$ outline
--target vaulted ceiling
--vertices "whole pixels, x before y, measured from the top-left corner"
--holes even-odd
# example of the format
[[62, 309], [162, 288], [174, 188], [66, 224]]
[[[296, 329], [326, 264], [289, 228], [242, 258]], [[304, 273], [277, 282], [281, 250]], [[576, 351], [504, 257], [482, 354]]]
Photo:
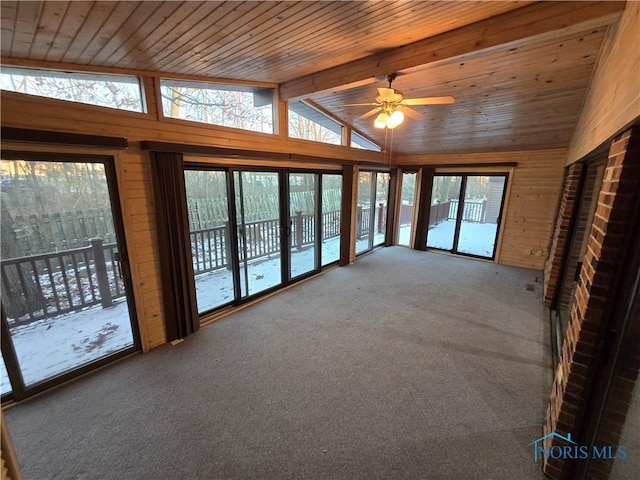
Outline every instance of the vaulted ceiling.
[[341, 107], [337, 105], [372, 102], [378, 87], [387, 86], [383, 75], [393, 72], [400, 73], [392, 86], [410, 97], [454, 95], [456, 104], [416, 107], [425, 117], [407, 120], [393, 131], [393, 151], [405, 154], [472, 152], [567, 147], [608, 29], [620, 18], [625, 2], [474, 2], [390, 1], [257, 1], [245, 2], [147, 1], [97, 2], [75, 1], [1, 1], [2, 28], [1, 54], [3, 63], [42, 66], [60, 63], [67, 69], [93, 67], [223, 79], [279, 83], [281, 99], [307, 99], [381, 143], [390, 141], [383, 130], [373, 129], [373, 118], [359, 119], [370, 107]]

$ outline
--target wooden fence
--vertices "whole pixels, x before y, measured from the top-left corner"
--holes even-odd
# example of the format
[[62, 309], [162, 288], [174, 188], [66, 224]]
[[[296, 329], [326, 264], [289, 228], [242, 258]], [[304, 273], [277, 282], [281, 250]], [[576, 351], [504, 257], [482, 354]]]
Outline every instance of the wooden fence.
[[116, 241], [115, 231], [111, 209], [108, 207], [51, 213], [38, 213], [27, 215], [12, 215], [13, 227], [17, 239], [22, 249], [23, 256], [41, 254], [58, 250], [74, 249], [86, 246], [89, 238], [101, 238], [108, 243]]

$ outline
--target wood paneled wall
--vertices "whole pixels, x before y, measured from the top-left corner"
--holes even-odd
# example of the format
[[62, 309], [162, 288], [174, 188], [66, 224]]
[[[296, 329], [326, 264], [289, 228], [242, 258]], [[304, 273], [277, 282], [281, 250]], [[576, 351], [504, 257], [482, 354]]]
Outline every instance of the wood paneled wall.
[[567, 162], [571, 163], [578, 161], [608, 139], [640, 117], [640, 2], [628, 2], [621, 20], [611, 27], [605, 39], [591, 84], [569, 148]]
[[[550, 236], [556, 213], [560, 194], [566, 155], [566, 149], [551, 149], [530, 151], [489, 153], [406, 156], [398, 159], [401, 165], [420, 165], [424, 166], [451, 165], [459, 165], [459, 167], [436, 168], [436, 172], [506, 172], [510, 174], [501, 234], [495, 259], [498, 263], [541, 270], [547, 257]], [[504, 168], [488, 165], [506, 162], [517, 162], [517, 166]], [[488, 164], [483, 169], [482, 164]]]

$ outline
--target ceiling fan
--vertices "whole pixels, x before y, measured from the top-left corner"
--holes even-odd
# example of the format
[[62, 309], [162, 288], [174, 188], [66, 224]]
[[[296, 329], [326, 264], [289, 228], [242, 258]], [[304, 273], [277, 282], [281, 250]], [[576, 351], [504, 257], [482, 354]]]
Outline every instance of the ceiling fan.
[[433, 97], [411, 98], [404, 98], [402, 93], [391, 86], [392, 82], [397, 77], [398, 73], [392, 73], [384, 76], [389, 83], [389, 88], [378, 88], [378, 94], [375, 98], [375, 102], [371, 103], [364, 103], [341, 105], [342, 107], [363, 106], [376, 106], [358, 118], [363, 119], [368, 118], [378, 113], [374, 125], [377, 128], [386, 128], [393, 129], [403, 122], [405, 114], [412, 118], [420, 118], [424, 116], [422, 113], [410, 107], [411, 106], [450, 104], [454, 103], [455, 99], [451, 96]]

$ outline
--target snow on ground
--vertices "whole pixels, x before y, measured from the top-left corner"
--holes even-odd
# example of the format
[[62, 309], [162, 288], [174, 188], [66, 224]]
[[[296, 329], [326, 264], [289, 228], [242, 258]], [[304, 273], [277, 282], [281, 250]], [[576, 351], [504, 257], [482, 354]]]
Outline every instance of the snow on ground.
[[[233, 301], [234, 299], [233, 279], [231, 271], [225, 268], [198, 275], [195, 278], [197, 303], [199, 312], [203, 312]], [[248, 264], [245, 277], [245, 270], [241, 268], [241, 280], [243, 296], [253, 295], [281, 283], [281, 260], [279, 256], [258, 260]], [[299, 251], [294, 248], [291, 252], [291, 262], [292, 278], [313, 270], [315, 251], [312, 246]], [[323, 241], [322, 248], [322, 254], [323, 264], [327, 264], [339, 259], [339, 236]], [[248, 282], [248, 295], [246, 288]]]
[[[127, 305], [125, 299], [119, 299], [112, 308], [104, 309], [100, 306], [91, 307], [81, 311], [41, 320], [10, 329], [11, 335], [26, 386], [55, 376], [106, 356], [133, 345], [133, 337]], [[1, 368], [0, 373], [1, 390], [3, 394], [11, 389], [6, 374], [6, 368]]]
[[[490, 257], [493, 255], [494, 243], [496, 239], [497, 224], [491, 223], [481, 223], [467, 222], [463, 221], [461, 224], [458, 246], [458, 252]], [[428, 246], [448, 250], [452, 250], [455, 225], [455, 220], [447, 220], [436, 225], [428, 230]]]
[[[360, 253], [369, 249], [369, 238], [370, 237], [366, 236], [356, 240], [356, 254]], [[375, 232], [373, 239], [373, 245], [374, 247], [383, 243], [385, 239], [385, 233], [379, 233]]]

